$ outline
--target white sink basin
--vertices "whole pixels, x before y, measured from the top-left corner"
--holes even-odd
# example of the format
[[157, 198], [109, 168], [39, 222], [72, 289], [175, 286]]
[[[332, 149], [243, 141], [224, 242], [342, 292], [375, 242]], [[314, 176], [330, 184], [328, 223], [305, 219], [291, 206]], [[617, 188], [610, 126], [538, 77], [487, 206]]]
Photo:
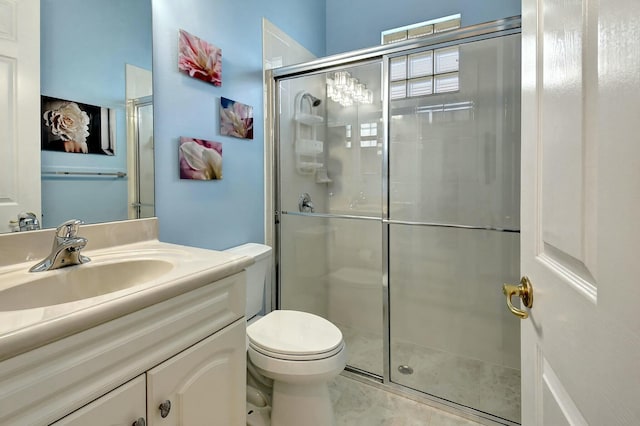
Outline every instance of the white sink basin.
[[[254, 262], [250, 258], [223, 252], [166, 243], [157, 240], [157, 219], [150, 218], [82, 226], [81, 235], [90, 242], [83, 254], [92, 259], [88, 263], [42, 272], [28, 272], [31, 267], [48, 255], [54, 235], [53, 230], [0, 234], [0, 361], [141, 310], [183, 295], [241, 272]], [[220, 294], [225, 294], [226, 289], [221, 287]]]
[[170, 272], [175, 267], [172, 262], [160, 259], [119, 259], [115, 261], [93, 261], [85, 264], [67, 267], [51, 271], [16, 274], [9, 279], [8, 286], [0, 290], [0, 311], [11, 311], [43, 307], [67, 303], [99, 296], [125, 289], [156, 279]]

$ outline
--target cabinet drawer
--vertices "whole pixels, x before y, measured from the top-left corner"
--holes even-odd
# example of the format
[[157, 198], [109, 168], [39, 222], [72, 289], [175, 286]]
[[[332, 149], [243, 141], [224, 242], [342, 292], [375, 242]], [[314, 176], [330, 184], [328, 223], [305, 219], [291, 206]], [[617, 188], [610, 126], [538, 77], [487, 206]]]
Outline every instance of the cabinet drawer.
[[135, 422], [138, 418], [146, 418], [146, 379], [144, 374], [119, 387], [69, 415], [53, 423], [51, 426], [111, 426], [118, 425], [129, 426]]

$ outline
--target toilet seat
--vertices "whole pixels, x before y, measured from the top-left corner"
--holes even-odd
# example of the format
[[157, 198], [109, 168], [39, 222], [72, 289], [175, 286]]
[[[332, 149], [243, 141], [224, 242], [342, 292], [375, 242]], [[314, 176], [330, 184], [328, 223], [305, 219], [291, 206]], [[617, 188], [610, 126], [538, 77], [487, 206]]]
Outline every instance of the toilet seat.
[[345, 368], [347, 357], [347, 348], [344, 344], [339, 351], [335, 354], [326, 358], [311, 360], [291, 360], [276, 358], [262, 353], [256, 350], [251, 346], [248, 350], [249, 361], [255, 366], [259, 373], [271, 379], [279, 381], [284, 381], [288, 383], [308, 383], [321, 381], [327, 379], [327, 377], [336, 375]]
[[261, 347], [249, 342], [249, 347], [258, 352], [264, 355], [272, 358], [293, 361], [308, 361], [319, 360], [331, 357], [338, 353], [342, 350], [344, 346], [344, 342], [335, 348], [329, 351], [315, 354], [295, 355], [271, 351]]
[[332, 323], [316, 315], [304, 312], [283, 310], [278, 310], [270, 313], [247, 327], [247, 334], [250, 347], [266, 356], [284, 360], [301, 361], [319, 360], [333, 356], [343, 350], [344, 344], [341, 331]]

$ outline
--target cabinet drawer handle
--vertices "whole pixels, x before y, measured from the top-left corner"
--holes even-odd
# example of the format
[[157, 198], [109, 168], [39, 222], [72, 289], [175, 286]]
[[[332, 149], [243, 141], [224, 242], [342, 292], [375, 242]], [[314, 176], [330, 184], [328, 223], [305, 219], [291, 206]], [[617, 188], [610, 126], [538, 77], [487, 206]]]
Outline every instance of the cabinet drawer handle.
[[132, 426], [146, 426], [146, 422], [144, 418], [143, 417], [139, 417], [135, 422], [133, 422]]
[[170, 400], [166, 400], [162, 403], [161, 403], [159, 407], [161, 416], [162, 418], [166, 418], [168, 415], [170, 411], [171, 407], [171, 402]]

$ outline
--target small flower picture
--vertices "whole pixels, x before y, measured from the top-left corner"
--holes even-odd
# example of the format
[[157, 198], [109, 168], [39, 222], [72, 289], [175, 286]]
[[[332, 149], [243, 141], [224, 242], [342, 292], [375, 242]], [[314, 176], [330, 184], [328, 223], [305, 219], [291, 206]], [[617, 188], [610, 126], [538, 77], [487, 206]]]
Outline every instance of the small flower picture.
[[179, 144], [179, 155], [180, 179], [205, 180], [222, 180], [222, 144], [218, 142], [214, 142], [201, 139], [197, 139], [185, 137], [181, 137]]
[[190, 76], [214, 85], [215, 86], [222, 86], [222, 53], [221, 49], [183, 30], [179, 30], [179, 44], [178, 67], [180, 71]]
[[45, 150], [60, 151], [72, 153], [115, 155], [115, 110], [68, 100], [61, 99], [45, 96], [41, 96], [41, 148]]
[[220, 115], [220, 134], [226, 136], [230, 136], [247, 139], [253, 139], [253, 110], [252, 106], [246, 105], [221, 96]]

